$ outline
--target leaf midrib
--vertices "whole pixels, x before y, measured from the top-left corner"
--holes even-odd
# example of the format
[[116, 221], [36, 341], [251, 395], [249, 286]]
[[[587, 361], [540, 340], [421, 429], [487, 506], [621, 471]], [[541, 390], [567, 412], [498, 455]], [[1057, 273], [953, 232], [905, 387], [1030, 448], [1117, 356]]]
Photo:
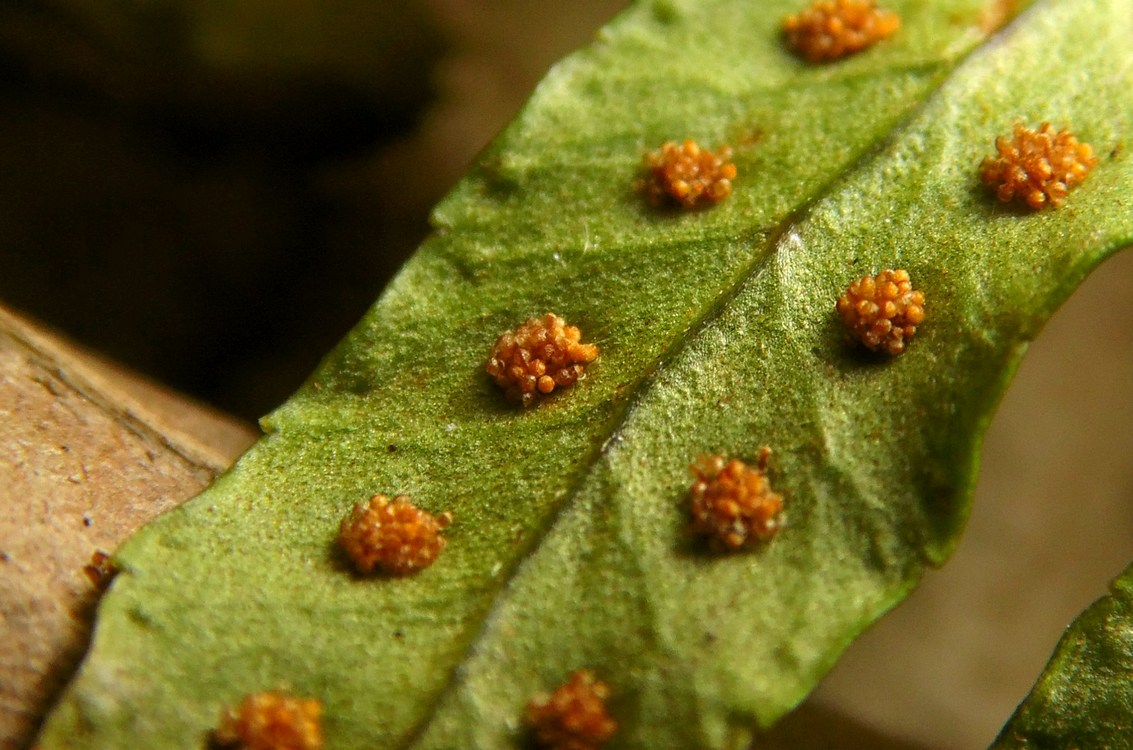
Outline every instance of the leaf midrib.
[[[531, 533], [529, 542], [515, 557], [477, 620], [481, 626], [462, 649], [466, 656], [455, 664], [418, 722], [407, 735], [399, 750], [412, 750], [432, 724], [440, 708], [457, 685], [457, 676], [468, 655], [475, 652], [517, 573], [536, 553], [561, 516], [574, 502], [602, 456], [608, 455], [612, 444], [618, 442], [626, 423], [651, 390], [654, 382], [691, 342], [711, 326], [776, 255], [783, 236], [805, 221], [815, 206], [831, 195], [854, 174], [884, 151], [920, 114], [956, 74], [966, 61], [1008, 33], [1021, 17], [1044, 3], [1038, 0], [961, 55], [911, 66], [907, 64], [861, 74], [828, 79], [823, 82], [881, 77], [908, 70], [920, 72], [951, 65], [951, 69], [927, 89], [925, 95], [902, 116], [892, 128], [850, 160], [776, 225], [737, 232], [720, 232], [671, 244], [766, 236], [761, 253], [733, 276], [729, 284], [684, 332], [677, 335], [628, 392], [629, 396], [607, 419], [607, 428], [599, 445], [588, 452], [559, 503], [550, 511], [541, 527]], [[458, 230], [453, 225], [442, 227], [446, 235]]]

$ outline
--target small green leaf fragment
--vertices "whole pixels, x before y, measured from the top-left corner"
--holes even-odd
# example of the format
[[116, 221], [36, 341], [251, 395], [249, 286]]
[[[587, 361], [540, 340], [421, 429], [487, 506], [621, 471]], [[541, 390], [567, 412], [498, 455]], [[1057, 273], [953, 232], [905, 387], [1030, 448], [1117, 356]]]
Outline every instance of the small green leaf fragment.
[[1113, 583], [1109, 594], [1096, 601], [1072, 623], [1058, 644], [1047, 667], [993, 744], [992, 750], [1057, 750], [1097, 748], [1133, 748], [1133, 568], [1132, 564]]

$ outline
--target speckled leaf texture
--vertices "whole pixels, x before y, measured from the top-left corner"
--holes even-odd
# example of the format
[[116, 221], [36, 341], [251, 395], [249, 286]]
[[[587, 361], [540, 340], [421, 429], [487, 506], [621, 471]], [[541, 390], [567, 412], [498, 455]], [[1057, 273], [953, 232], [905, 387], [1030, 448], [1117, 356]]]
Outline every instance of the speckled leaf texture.
[[1129, 566], [1111, 585], [1109, 594], [1092, 604], [1071, 626], [1063, 636], [1047, 668], [993, 745], [991, 750], [1048, 750], [1100, 748], [1115, 750], [1133, 747], [1133, 566]]
[[[827, 66], [802, 63], [781, 44], [780, 19], [800, 8], [794, 0], [661, 0], [638, 4], [550, 72], [524, 110], [434, 213], [435, 233], [297, 395], [263, 421], [267, 435], [213, 488], [128, 541], [116, 558], [121, 571], [101, 608], [91, 653], [41, 733], [41, 748], [201, 748], [222, 710], [248, 692], [283, 687], [324, 701], [327, 748], [516, 749], [526, 741], [520, 716], [529, 697], [587, 666], [612, 685], [611, 710], [621, 725], [609, 748], [739, 748], [799, 702], [857, 633], [906, 595], [926, 568], [946, 559], [967, 516], [981, 435], [1013, 369], [1047, 317], [1094, 266], [1133, 237], [1133, 161], [1124, 145], [1133, 125], [1132, 0], [1038, 0], [999, 32], [985, 30], [1003, 4], [958, 0], [889, 2], [904, 22], [897, 36], [860, 55]], [[786, 500], [786, 529], [764, 549], [719, 557], [687, 539], [689, 462], [715, 450], [752, 459], [765, 444], [775, 449], [771, 478]], [[1016, 120], [1070, 126], [1100, 154], [1100, 164], [1060, 210], [1032, 213], [998, 203], [979, 182], [979, 162]], [[339, 520], [352, 505], [376, 492], [407, 493], [424, 508], [454, 512], [448, 546], [437, 563], [412, 578], [364, 579], [349, 574], [334, 547]], [[497, 334], [549, 309], [577, 324], [603, 351], [583, 382], [526, 411], [507, 402], [483, 370]], [[927, 297], [928, 318], [905, 355], [890, 361], [864, 356], [847, 343], [833, 304], [850, 280], [883, 267], [905, 267]], [[732, 144], [739, 173], [731, 199], [693, 213], [656, 211], [634, 191], [643, 153], [668, 139]]]

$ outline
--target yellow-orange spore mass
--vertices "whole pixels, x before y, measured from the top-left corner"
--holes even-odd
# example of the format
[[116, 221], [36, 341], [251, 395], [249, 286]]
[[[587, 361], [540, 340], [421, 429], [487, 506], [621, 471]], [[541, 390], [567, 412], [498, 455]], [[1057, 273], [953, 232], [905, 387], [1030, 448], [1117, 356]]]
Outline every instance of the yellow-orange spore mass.
[[239, 706], [226, 712], [213, 736], [217, 745], [245, 750], [321, 750], [323, 743], [321, 724], [322, 705], [318, 700], [294, 697], [283, 693], [266, 692], [247, 695]]
[[539, 318], [531, 318], [511, 332], [506, 332], [499, 336], [490, 353], [486, 369], [509, 399], [520, 402], [524, 406], [529, 406], [540, 396], [548, 395], [556, 389], [570, 386], [585, 376], [585, 365], [597, 359], [599, 351], [597, 345], [581, 343], [581, 332], [578, 327], [567, 325], [564, 319], [550, 312]]
[[819, 0], [801, 13], [791, 15], [784, 19], [783, 27], [789, 46], [810, 62], [821, 62], [835, 60], [865, 49], [896, 32], [900, 26], [900, 19], [896, 14], [878, 8], [872, 0]]
[[92, 555], [90, 562], [82, 568], [84, 573], [95, 587], [102, 589], [106, 587], [114, 574], [114, 568], [110, 556], [100, 550], [96, 550]]
[[765, 471], [769, 450], [765, 448], [760, 455], [758, 467], [754, 468], [737, 459], [727, 460], [720, 455], [702, 456], [690, 467], [694, 480], [690, 490], [693, 521], [690, 530], [694, 534], [706, 536], [713, 548], [734, 551], [770, 540], [780, 529], [783, 506], [782, 496], [773, 491]]
[[393, 575], [405, 575], [414, 573], [432, 564], [447, 544], [440, 532], [452, 522], [449, 512], [435, 515], [418, 508], [409, 501], [407, 495], [399, 495], [390, 500], [386, 495], [376, 494], [366, 503], [359, 503], [341, 523], [339, 541], [361, 573], [370, 573], [376, 568]]
[[688, 139], [681, 144], [666, 142], [659, 149], [646, 154], [645, 164], [650, 173], [650, 179], [640, 184], [652, 204], [659, 205], [672, 201], [690, 209], [702, 203], [714, 204], [730, 196], [732, 191], [732, 183], [737, 173], [735, 165], [729, 161], [732, 154], [731, 148], [725, 145], [714, 152], [701, 148], [695, 141]]
[[925, 297], [922, 292], [914, 289], [907, 271], [886, 269], [873, 276], [865, 276], [853, 282], [837, 301], [836, 309], [846, 326], [859, 341], [870, 350], [895, 355], [901, 354], [925, 317]]
[[1035, 210], [1048, 206], [1058, 207], [1064, 202], [1070, 188], [1082, 181], [1098, 162], [1091, 145], [1079, 142], [1073, 134], [1064, 129], [1056, 132], [1049, 123], [1043, 122], [1037, 132], [1016, 122], [1012, 138], [1001, 136], [996, 139], [997, 156], [986, 157], [981, 164], [982, 179], [987, 186], [995, 191], [999, 200], [1003, 202], [1018, 200]]
[[572, 673], [568, 681], [550, 694], [540, 694], [531, 700], [526, 709], [525, 718], [540, 746], [552, 750], [595, 750], [612, 737], [617, 729], [617, 723], [606, 710], [605, 701], [610, 695], [609, 686], [596, 678], [590, 670], [578, 670]]

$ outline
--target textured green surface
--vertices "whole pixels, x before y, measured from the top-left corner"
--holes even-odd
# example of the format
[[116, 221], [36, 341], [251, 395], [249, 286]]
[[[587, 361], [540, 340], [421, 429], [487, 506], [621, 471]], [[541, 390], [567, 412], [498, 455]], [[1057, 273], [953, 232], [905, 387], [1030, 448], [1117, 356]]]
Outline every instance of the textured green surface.
[[1115, 750], [1133, 747], [1133, 569], [1132, 565], [1112, 584], [1110, 593], [1090, 606], [1071, 626], [1061, 640], [1046, 670], [992, 746], [993, 750], [1050, 750], [1100, 748]]
[[[92, 653], [42, 733], [42, 747], [200, 747], [221, 709], [249, 691], [281, 686], [325, 700], [328, 748], [511, 748], [523, 737], [517, 719], [529, 695], [588, 665], [614, 686], [612, 709], [623, 726], [612, 748], [744, 747], [753, 726], [770, 724], [801, 699], [853, 637], [912, 588], [925, 566], [945, 559], [966, 516], [980, 435], [1028, 340], [1090, 269], [1133, 236], [1133, 163], [1122, 146], [1133, 122], [1130, 0], [1041, 1], [983, 47], [978, 2], [891, 2], [905, 22], [899, 35], [863, 55], [826, 67], [803, 64], [781, 48], [777, 24], [796, 2], [692, 1], [642, 3], [601, 32], [597, 43], [552, 70], [522, 114], [435, 212], [436, 231], [367, 316], [296, 396], [263, 422], [268, 434], [217, 486], [132, 539], [117, 558], [123, 570], [102, 607]], [[717, 558], [685, 540], [688, 462], [714, 449], [751, 458], [763, 444], [776, 450], [772, 479], [788, 504], [786, 530], [761, 552]], [[1059, 211], [1029, 214], [995, 203], [978, 182], [978, 163], [1016, 119], [1070, 124], [1102, 157], [1098, 168]], [[338, 520], [353, 503], [377, 492], [407, 492], [426, 509], [454, 511], [448, 547], [438, 563], [410, 580], [359, 580], [346, 572], [333, 549]], [[496, 334], [549, 308], [579, 325], [603, 353], [583, 383], [526, 412], [506, 403], [482, 371]], [[928, 320], [906, 354], [890, 363], [861, 355], [846, 344], [832, 305], [849, 280], [886, 265], [906, 267], [927, 296]], [[652, 211], [632, 190], [644, 150], [683, 137], [734, 144], [740, 174], [731, 200], [690, 215]]]

